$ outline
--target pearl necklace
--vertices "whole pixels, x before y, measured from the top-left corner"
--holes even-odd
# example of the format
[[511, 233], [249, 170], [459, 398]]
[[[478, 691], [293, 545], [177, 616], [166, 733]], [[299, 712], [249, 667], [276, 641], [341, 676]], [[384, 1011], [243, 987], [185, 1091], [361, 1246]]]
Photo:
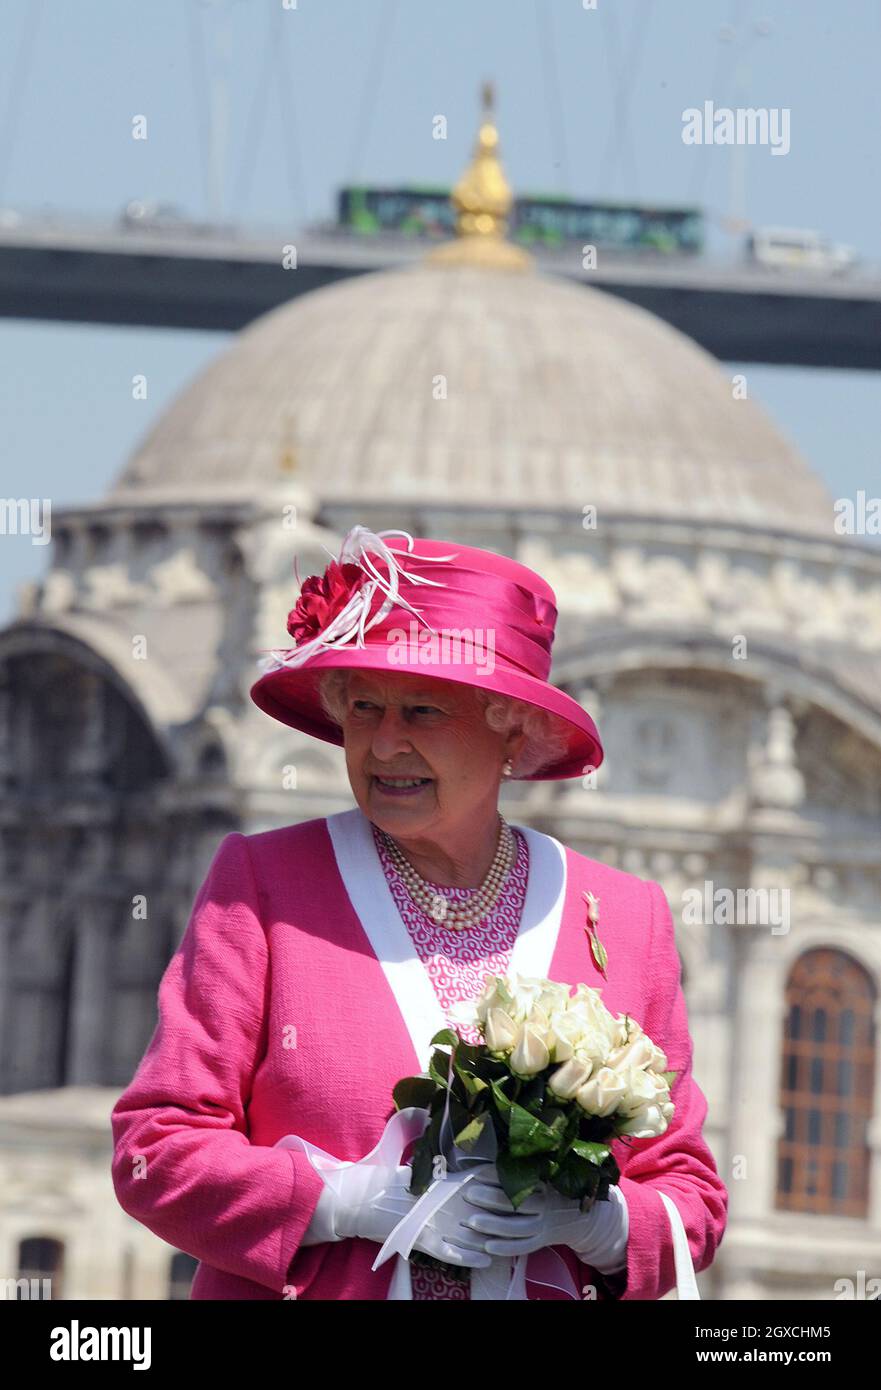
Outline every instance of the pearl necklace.
[[436, 923], [455, 930], [462, 930], [479, 923], [493, 908], [516, 857], [517, 847], [513, 833], [504, 818], [499, 814], [500, 834], [496, 852], [486, 878], [471, 898], [463, 904], [452, 903], [444, 896], [435, 892], [409, 862], [394, 839], [384, 830], [379, 831], [413, 902]]

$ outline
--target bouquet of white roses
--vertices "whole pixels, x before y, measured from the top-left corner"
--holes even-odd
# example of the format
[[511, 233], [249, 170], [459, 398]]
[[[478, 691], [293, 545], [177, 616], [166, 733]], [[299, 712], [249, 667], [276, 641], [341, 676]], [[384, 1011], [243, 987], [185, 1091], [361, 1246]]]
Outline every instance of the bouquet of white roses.
[[410, 1194], [421, 1197], [435, 1180], [471, 1157], [494, 1161], [499, 1182], [515, 1209], [542, 1183], [549, 1183], [563, 1196], [579, 1200], [584, 1212], [597, 1200], [608, 1199], [608, 1188], [621, 1174], [610, 1146], [614, 1139], [653, 1137], [664, 1132], [674, 1111], [669, 1092], [676, 1073], [666, 1070], [667, 1056], [629, 1015], [614, 1016], [604, 1007], [599, 990], [580, 983], [571, 994], [569, 985], [514, 975], [488, 978], [480, 998], [455, 1007], [450, 1016], [457, 1025], [474, 1024], [485, 1041], [472, 1045], [450, 1027], [435, 1034], [428, 1074], [401, 1079], [392, 1090], [396, 1109], [418, 1106], [429, 1111], [429, 1121], [413, 1152]]

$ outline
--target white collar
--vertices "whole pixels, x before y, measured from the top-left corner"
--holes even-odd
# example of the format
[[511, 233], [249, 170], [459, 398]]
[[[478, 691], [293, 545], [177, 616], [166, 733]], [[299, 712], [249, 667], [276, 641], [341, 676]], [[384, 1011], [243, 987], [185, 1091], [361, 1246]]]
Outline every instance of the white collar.
[[[368, 819], [358, 806], [325, 818], [342, 881], [397, 1002], [411, 1038], [422, 1071], [427, 1071], [431, 1052], [430, 1039], [448, 1025], [429, 976], [417, 954], [386, 879]], [[508, 970], [527, 976], [547, 978], [556, 946], [566, 894], [567, 868], [565, 847], [552, 836], [513, 822], [509, 823], [526, 837], [529, 851], [529, 873], [519, 929]]]

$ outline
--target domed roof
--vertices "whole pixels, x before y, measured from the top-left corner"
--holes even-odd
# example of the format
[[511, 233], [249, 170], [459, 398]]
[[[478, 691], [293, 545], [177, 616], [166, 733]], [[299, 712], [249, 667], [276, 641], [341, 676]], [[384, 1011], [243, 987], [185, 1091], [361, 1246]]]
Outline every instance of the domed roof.
[[253, 322], [174, 402], [135, 453], [113, 490], [115, 496], [149, 493], [252, 496], [282, 480], [292, 445], [296, 477], [320, 499], [457, 503], [578, 510], [591, 503], [602, 511], [831, 531], [831, 498], [754, 400], [734, 399], [730, 378], [711, 355], [654, 315], [605, 292], [538, 272], [429, 262], [348, 278], [292, 300]]

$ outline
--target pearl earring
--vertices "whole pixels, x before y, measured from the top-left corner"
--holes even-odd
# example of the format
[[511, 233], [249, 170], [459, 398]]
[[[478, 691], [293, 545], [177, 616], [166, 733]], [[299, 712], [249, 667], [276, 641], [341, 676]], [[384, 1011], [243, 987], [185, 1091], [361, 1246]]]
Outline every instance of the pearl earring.
[[513, 770], [513, 765], [511, 759], [507, 759], [503, 766], [503, 775], [507, 777], [511, 775]]

